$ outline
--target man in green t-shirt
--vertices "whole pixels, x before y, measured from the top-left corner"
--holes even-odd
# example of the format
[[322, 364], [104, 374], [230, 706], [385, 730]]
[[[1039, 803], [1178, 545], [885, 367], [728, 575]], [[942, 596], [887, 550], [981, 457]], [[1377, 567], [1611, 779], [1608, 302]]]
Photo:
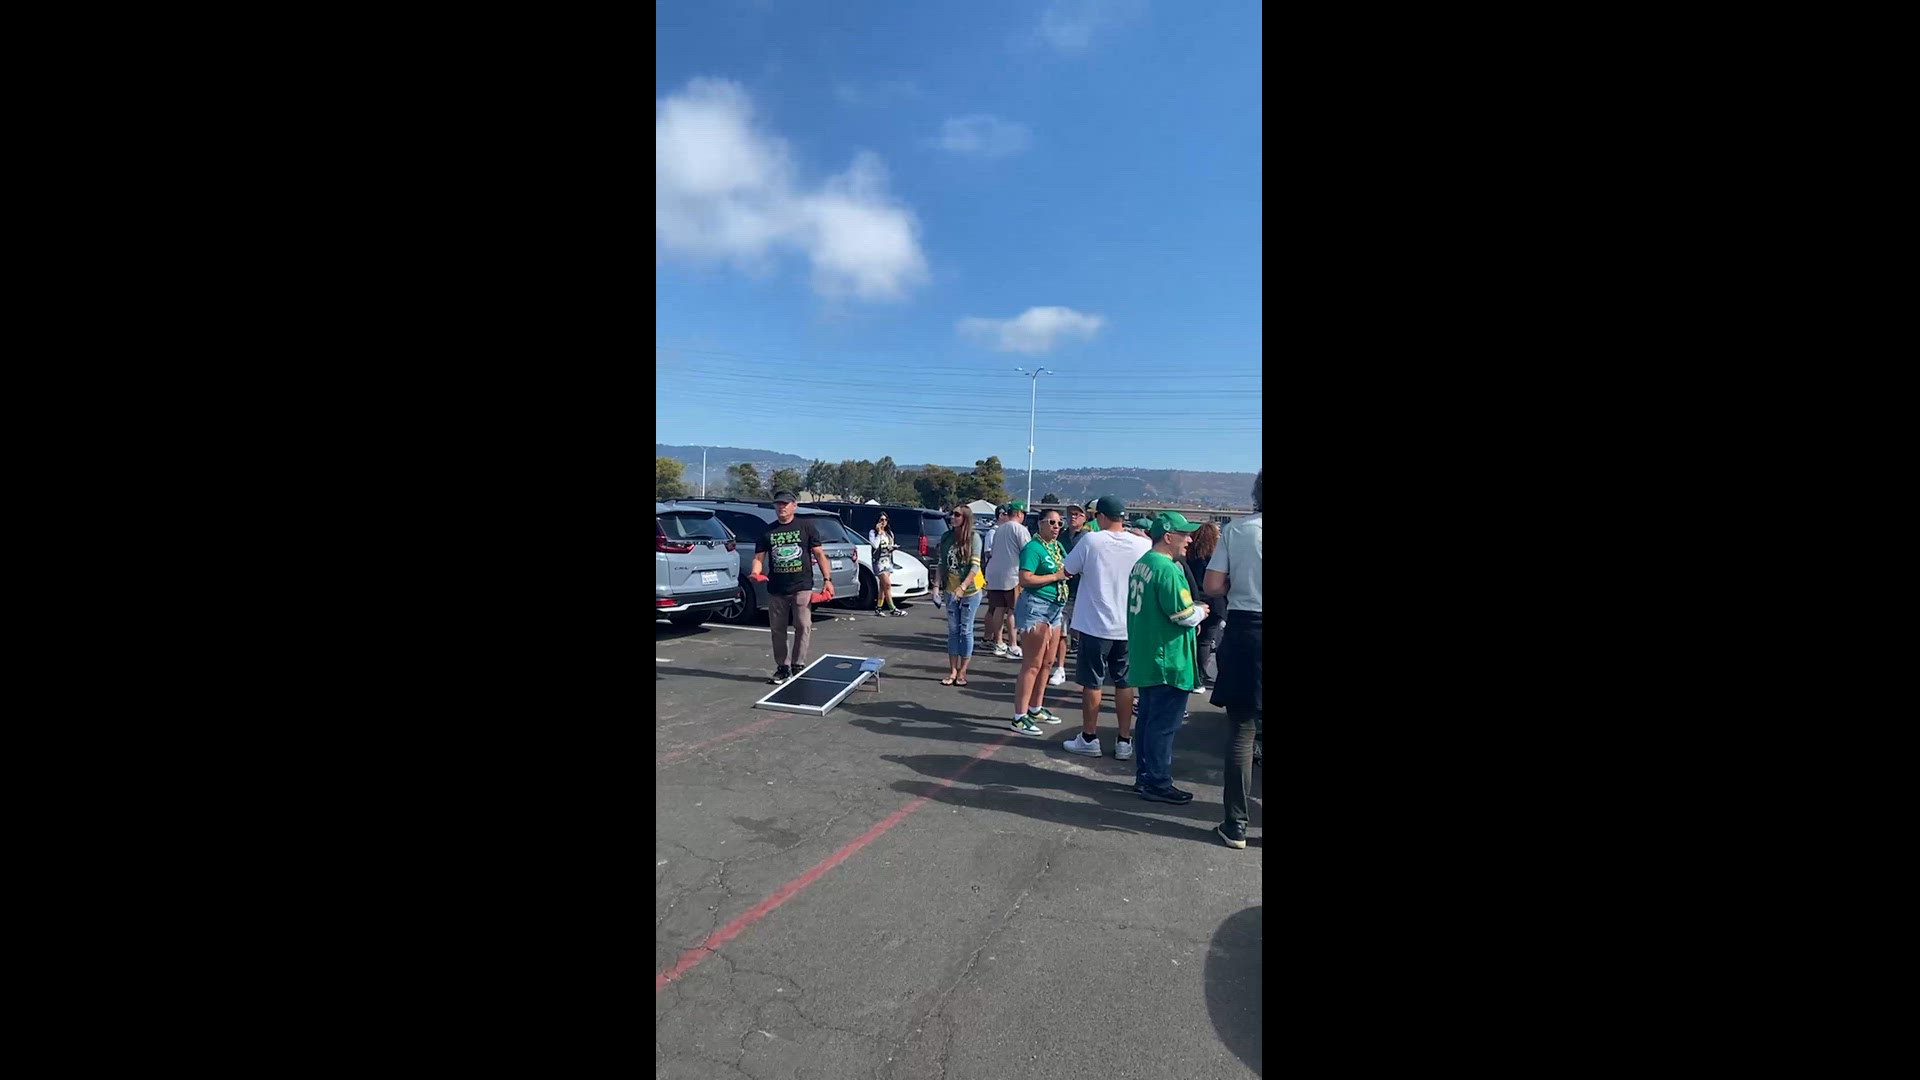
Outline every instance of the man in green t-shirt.
[[1193, 533], [1198, 527], [1176, 512], [1161, 512], [1150, 521], [1148, 531], [1153, 547], [1135, 563], [1128, 579], [1127, 630], [1128, 682], [1136, 688], [1138, 706], [1135, 714], [1136, 793], [1149, 800], [1182, 804], [1192, 800], [1192, 793], [1173, 787], [1170, 774], [1174, 736], [1186, 717], [1188, 696], [1195, 683], [1198, 626], [1208, 614], [1208, 606], [1193, 599], [1182, 565]]

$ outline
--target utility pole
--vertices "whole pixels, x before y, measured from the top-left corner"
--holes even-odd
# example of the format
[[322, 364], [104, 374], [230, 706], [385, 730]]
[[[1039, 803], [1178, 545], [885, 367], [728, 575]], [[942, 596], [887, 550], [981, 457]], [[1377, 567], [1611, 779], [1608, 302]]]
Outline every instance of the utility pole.
[[705, 499], [707, 495], [706, 478], [706, 461], [707, 451], [705, 447], [702, 448], [702, 486], [701, 497]]
[[1031, 509], [1034, 454], [1035, 420], [1037, 404], [1037, 378], [1042, 374], [1054, 374], [1049, 369], [1039, 368], [1031, 372], [1017, 366], [1015, 370], [1028, 375], [1030, 379], [1030, 423], [1028, 479], [1026, 497], [1027, 504]]

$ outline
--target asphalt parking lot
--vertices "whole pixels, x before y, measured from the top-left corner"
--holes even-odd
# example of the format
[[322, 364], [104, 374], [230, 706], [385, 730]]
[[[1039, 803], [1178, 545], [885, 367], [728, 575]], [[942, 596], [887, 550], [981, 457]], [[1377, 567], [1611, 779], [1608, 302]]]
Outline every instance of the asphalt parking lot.
[[1070, 755], [1058, 745], [1079, 728], [1079, 687], [1050, 687], [1046, 705], [1065, 720], [1037, 739], [1010, 733], [1015, 662], [977, 651], [966, 688], [940, 687], [946, 671], [944, 613], [921, 601], [902, 619], [825, 609], [814, 622], [811, 652], [886, 657], [878, 692], [856, 691], [827, 717], [753, 709], [774, 666], [767, 627], [656, 625], [656, 1072], [663, 1077], [896, 1078], [1244, 1077], [1261, 1075], [1263, 767], [1255, 768], [1251, 839], [1246, 850], [1227, 849], [1209, 830], [1220, 821], [1224, 714], [1197, 694], [1176, 742], [1173, 779], [1196, 794], [1184, 807], [1145, 802], [1131, 793], [1133, 762], [1113, 759], [1113, 692], [1102, 706], [1100, 759]]

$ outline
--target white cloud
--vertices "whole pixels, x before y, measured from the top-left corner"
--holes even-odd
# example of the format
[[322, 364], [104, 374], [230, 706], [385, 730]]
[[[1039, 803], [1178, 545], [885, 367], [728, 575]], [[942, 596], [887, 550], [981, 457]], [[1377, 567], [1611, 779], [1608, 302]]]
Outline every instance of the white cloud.
[[1144, 12], [1145, 0], [1052, 0], [1043, 12], [1037, 35], [1039, 40], [1063, 53], [1081, 53], [1089, 48], [1095, 35], [1107, 29], [1136, 19]]
[[1051, 350], [1058, 341], [1071, 338], [1089, 339], [1103, 327], [1105, 320], [1101, 315], [1080, 313], [1064, 306], [1031, 307], [1018, 316], [1010, 319], [995, 319], [971, 317], [960, 320], [956, 328], [963, 334], [988, 340], [999, 350], [1038, 354]]
[[656, 101], [656, 243], [660, 254], [727, 259], [747, 270], [766, 273], [780, 254], [798, 252], [811, 260], [813, 288], [826, 297], [852, 295], [862, 299], [898, 299], [927, 278], [927, 267], [913, 213], [888, 193], [886, 168], [877, 156], [862, 150], [847, 170], [810, 191], [800, 185], [786, 142], [755, 124], [750, 97], [737, 82], [699, 77], [679, 92]]
[[932, 140], [932, 145], [950, 152], [988, 157], [1001, 157], [1024, 150], [1031, 142], [1031, 130], [1028, 125], [982, 114], [948, 119], [943, 123], [940, 135]]

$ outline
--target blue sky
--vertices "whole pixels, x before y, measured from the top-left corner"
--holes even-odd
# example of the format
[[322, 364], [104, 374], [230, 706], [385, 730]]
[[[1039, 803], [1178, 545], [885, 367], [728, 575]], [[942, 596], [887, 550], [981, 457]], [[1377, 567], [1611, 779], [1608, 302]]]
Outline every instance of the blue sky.
[[1179, 4], [1164, 0], [802, 3], [797, 0], [694, 0], [656, 4], [656, 343], [659, 442], [757, 447], [832, 461], [890, 455], [899, 463], [965, 464], [998, 453], [1010, 474], [1026, 469], [1030, 382], [1015, 367], [1052, 369], [1039, 379], [1035, 467], [1124, 466], [1249, 471], [1259, 468], [1261, 311], [1261, 11], [1255, 0]]

